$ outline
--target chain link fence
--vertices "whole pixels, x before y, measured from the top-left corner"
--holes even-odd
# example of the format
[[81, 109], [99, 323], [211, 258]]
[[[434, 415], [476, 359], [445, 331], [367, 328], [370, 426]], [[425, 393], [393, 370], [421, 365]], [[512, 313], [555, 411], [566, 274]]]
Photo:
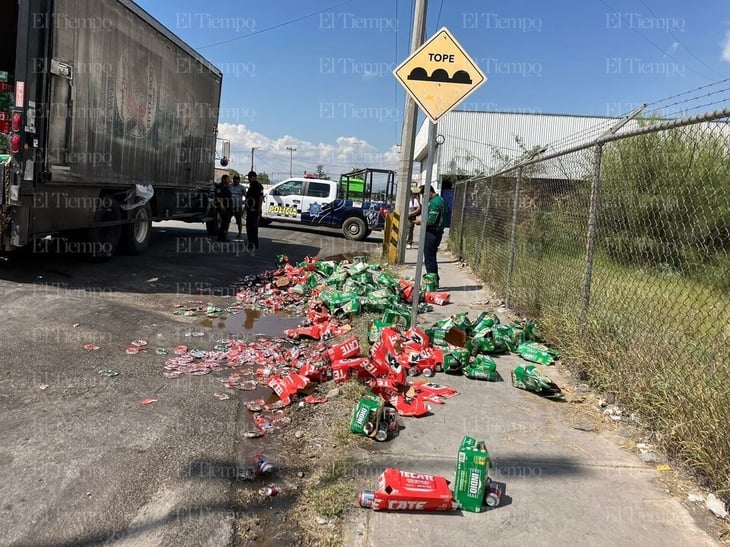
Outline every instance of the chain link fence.
[[538, 320], [548, 343], [561, 349], [566, 363], [581, 377], [612, 394], [656, 434], [656, 441], [678, 461], [685, 462], [725, 500], [730, 500], [730, 236], [730, 108], [682, 120], [641, 122], [629, 131], [608, 132], [588, 144], [549, 154], [534, 153], [488, 176], [470, 178], [456, 184], [448, 249], [462, 257], [515, 311]]

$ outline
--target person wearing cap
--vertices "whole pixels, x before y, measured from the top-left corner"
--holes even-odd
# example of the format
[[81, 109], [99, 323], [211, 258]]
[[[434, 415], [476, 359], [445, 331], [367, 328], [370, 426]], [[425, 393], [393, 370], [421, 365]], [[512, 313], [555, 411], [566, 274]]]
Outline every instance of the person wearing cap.
[[421, 187], [413, 187], [411, 190], [411, 195], [409, 205], [408, 220], [407, 249], [411, 249], [413, 245], [414, 230], [415, 224], [414, 222], [416, 218], [421, 212], [421, 205], [419, 197], [421, 193]]
[[243, 199], [245, 191], [244, 187], [240, 184], [241, 180], [240, 176], [237, 174], [233, 176], [233, 184], [229, 188], [231, 195], [231, 213], [236, 222], [238, 229], [237, 239], [240, 239], [242, 235], [242, 213]]
[[247, 176], [249, 183], [245, 201], [246, 213], [246, 218], [247, 246], [253, 252], [259, 248], [259, 244], [258, 231], [260, 219], [262, 214], [264, 189], [262, 185], [257, 179], [257, 173], [254, 171], [250, 171]]
[[[435, 274], [437, 279], [437, 283], [441, 282], [438, 273], [437, 251], [442, 239], [448, 213], [448, 207], [444, 199], [434, 191], [433, 186], [429, 185], [429, 191], [428, 212], [426, 218], [426, 229], [424, 249], [424, 264], [426, 269], [426, 273]], [[422, 224], [422, 217], [413, 222], [418, 225]]]

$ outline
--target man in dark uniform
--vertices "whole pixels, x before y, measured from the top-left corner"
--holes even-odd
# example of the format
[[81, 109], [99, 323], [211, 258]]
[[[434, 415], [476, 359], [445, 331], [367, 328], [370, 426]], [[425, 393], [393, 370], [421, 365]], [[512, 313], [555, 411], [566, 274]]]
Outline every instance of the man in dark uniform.
[[218, 241], [224, 242], [228, 241], [227, 235], [232, 214], [232, 195], [229, 187], [230, 181], [230, 176], [226, 174], [222, 176], [221, 183], [217, 186], [215, 191], [216, 205], [220, 215], [220, 225], [218, 235]]
[[262, 185], [257, 179], [257, 172], [251, 171], [247, 174], [249, 185], [246, 195], [245, 203], [246, 211], [246, 229], [248, 242], [247, 247], [253, 252], [259, 248], [259, 241], [258, 234], [259, 222], [262, 214], [264, 189]]

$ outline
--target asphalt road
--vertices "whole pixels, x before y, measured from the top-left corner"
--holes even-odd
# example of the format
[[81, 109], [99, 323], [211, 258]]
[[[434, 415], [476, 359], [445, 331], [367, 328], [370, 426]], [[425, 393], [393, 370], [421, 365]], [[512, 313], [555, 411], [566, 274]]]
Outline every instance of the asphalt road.
[[[225, 545], [232, 539], [234, 518], [248, 509], [235, 504], [231, 480], [237, 469], [243, 427], [236, 398], [221, 401], [212, 396], [222, 385], [212, 376], [167, 380], [162, 375], [165, 356], [157, 355], [154, 348], [172, 349], [179, 344], [192, 345], [190, 332], [205, 332], [193, 343], [206, 350], [226, 334], [226, 323], [173, 315], [175, 305], [196, 299], [221, 305], [231, 302], [241, 277], [272, 268], [274, 255], [285, 252], [295, 262], [307, 256], [328, 257], [343, 254], [380, 254], [382, 240], [377, 232], [365, 242], [350, 242], [334, 231], [294, 229], [281, 224], [260, 229], [261, 248], [253, 257], [241, 243], [220, 244], [209, 239], [200, 225], [170, 222], [155, 224], [150, 249], [140, 257], [118, 256], [101, 263], [54, 253], [20, 253], [0, 261], [0, 292], [3, 298], [0, 381], [0, 545]], [[133, 356], [125, 352], [132, 340], [147, 340], [147, 349]], [[109, 368], [120, 374], [109, 378], [98, 372]], [[95, 344], [99, 349], [86, 352], [85, 344]], [[157, 399], [146, 407], [141, 400]]]

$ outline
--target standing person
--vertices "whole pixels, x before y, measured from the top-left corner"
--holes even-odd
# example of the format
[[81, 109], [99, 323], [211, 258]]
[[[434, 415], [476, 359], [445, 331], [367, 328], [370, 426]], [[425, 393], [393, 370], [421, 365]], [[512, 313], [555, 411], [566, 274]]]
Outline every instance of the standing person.
[[421, 212], [421, 205], [419, 197], [421, 190], [421, 186], [411, 190], [411, 195], [409, 204], [408, 221], [409, 220], [407, 238], [407, 249], [411, 249], [413, 245], [414, 230], [415, 224], [414, 222], [416, 218]]
[[249, 183], [245, 201], [246, 215], [247, 247], [250, 246], [252, 251], [259, 249], [259, 241], [258, 234], [259, 222], [262, 214], [263, 200], [263, 187], [257, 179], [257, 175], [255, 171], [250, 171], [247, 176]]
[[243, 200], [245, 191], [243, 186], [240, 184], [241, 180], [239, 175], [234, 175], [233, 180], [233, 184], [229, 188], [232, 197], [231, 204], [231, 213], [236, 222], [238, 229], [237, 239], [240, 239], [242, 235], [242, 216]]
[[227, 174], [222, 176], [221, 183], [217, 186], [215, 191], [216, 207], [220, 215], [220, 223], [218, 235], [218, 241], [224, 242], [228, 241], [227, 235], [231, 218], [231, 200], [232, 202], [230, 187], [230, 176]]
[[[436, 193], [433, 187], [429, 185], [429, 194], [428, 211], [426, 219], [426, 229], [424, 251], [424, 262], [426, 269], [426, 273], [435, 274], [437, 279], [437, 283], [441, 283], [438, 273], [437, 251], [441, 242], [448, 212], [448, 208], [444, 199]], [[422, 225], [421, 219], [415, 219], [415, 224]]]

